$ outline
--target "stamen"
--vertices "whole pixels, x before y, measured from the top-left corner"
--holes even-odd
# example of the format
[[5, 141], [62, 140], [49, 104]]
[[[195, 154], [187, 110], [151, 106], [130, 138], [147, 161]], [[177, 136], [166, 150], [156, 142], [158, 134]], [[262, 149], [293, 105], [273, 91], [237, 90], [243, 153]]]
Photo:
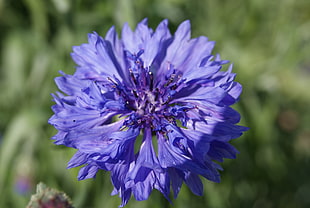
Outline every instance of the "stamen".
[[129, 69], [130, 75], [130, 76], [135, 85], [137, 85], [137, 81], [132, 69], [131, 68]]
[[153, 89], [153, 81], [154, 77], [152, 72], [150, 71], [148, 72], [149, 76], [149, 88], [151, 92]]
[[114, 84], [113, 88], [116, 88], [117, 84], [116, 82], [109, 77], [107, 79]]
[[169, 79], [165, 84], [164, 86], [166, 87], [172, 83], [173, 82], [176, 75], [176, 73], [175, 75], [174, 73], [170, 75]]
[[136, 91], [137, 90], [132, 90], [133, 93], [136, 98], [138, 98], [139, 97]]

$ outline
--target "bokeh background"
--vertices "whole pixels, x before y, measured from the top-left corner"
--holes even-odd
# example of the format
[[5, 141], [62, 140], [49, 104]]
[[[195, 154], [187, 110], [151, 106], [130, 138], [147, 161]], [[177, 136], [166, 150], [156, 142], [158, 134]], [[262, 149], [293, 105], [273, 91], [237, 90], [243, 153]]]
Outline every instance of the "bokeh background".
[[173, 200], [174, 206], [170, 205], [157, 191], [153, 191], [149, 200], [138, 202], [132, 199], [126, 207], [144, 208], [153, 207], [198, 208], [202, 207], [213, 208], [274, 208], [295, 208], [310, 207], [310, 36], [310, 0], [304, 0], [164, 0], [41, 0], [0, 0], [0, 208], [25, 207], [35, 190], [36, 184], [41, 181], [48, 186], [64, 191], [70, 196], [77, 208], [108, 208], [117, 207], [121, 200], [116, 196], [109, 196], [112, 189], [109, 178], [109, 173], [100, 171], [95, 180], [76, 181], [78, 168], [67, 170], [66, 165], [70, 158], [74, 154], [74, 150], [54, 145], [49, 138], [57, 132], [46, 123], [52, 112], [50, 108], [53, 103], [49, 94], [57, 90], [53, 80], [61, 69], [71, 75], [74, 71], [74, 64], [70, 57], [71, 47], [87, 42], [87, 33], [95, 31], [104, 36], [109, 27], [115, 25], [119, 32], [124, 22], [128, 22], [132, 28], [144, 18], [148, 17], [150, 26], [154, 28], [164, 18], [169, 19], [172, 33], [184, 19], [190, 19], [192, 24], [192, 37], [203, 35], [217, 42], [214, 53], [220, 53], [222, 58], [233, 61], [238, 81], [242, 83], [244, 90], [239, 103], [234, 107], [242, 113], [241, 124], [252, 128], [246, 134], [232, 143], [240, 150], [237, 160], [226, 160], [223, 165], [222, 182], [217, 184], [204, 180], [205, 190], [203, 197], [194, 196], [185, 185], [177, 200]]

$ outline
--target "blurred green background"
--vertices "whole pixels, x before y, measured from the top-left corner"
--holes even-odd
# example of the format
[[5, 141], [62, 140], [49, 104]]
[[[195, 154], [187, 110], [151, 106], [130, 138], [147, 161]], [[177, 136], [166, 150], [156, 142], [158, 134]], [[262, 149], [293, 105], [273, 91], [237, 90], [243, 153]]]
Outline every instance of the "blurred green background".
[[177, 200], [173, 200], [175, 205], [171, 205], [155, 190], [148, 201], [138, 202], [132, 199], [126, 207], [144, 208], [153, 207], [198, 208], [202, 207], [217, 208], [271, 208], [275, 207], [288, 208], [310, 207], [310, 23], [310, 0], [190, 0], [88, 0], [0, 0], [0, 208], [25, 207], [38, 182], [42, 181], [49, 186], [66, 192], [72, 199], [76, 208], [108, 208], [117, 207], [121, 202], [117, 196], [109, 196], [112, 189], [108, 173], [100, 171], [95, 180], [76, 181], [78, 168], [67, 170], [66, 164], [74, 153], [72, 149], [54, 145], [49, 138], [57, 132], [46, 122], [53, 112], [49, 109], [53, 103], [49, 94], [57, 90], [53, 80], [60, 70], [70, 74], [74, 72], [74, 64], [70, 57], [71, 47], [87, 42], [87, 33], [95, 31], [104, 36], [106, 31], [114, 24], [120, 30], [124, 22], [128, 22], [133, 27], [143, 18], [148, 17], [150, 26], [154, 28], [164, 18], [169, 19], [172, 33], [184, 19], [191, 19], [193, 37], [204, 35], [217, 42], [214, 53], [220, 53], [222, 58], [230, 60], [234, 63], [234, 70], [237, 74], [237, 80], [243, 84], [244, 90], [239, 103], [235, 107], [243, 114], [241, 124], [252, 128], [246, 134], [232, 143], [240, 150], [237, 160], [226, 160], [223, 165], [222, 182], [217, 184], [204, 180], [205, 192], [203, 197], [194, 196], [185, 185]]

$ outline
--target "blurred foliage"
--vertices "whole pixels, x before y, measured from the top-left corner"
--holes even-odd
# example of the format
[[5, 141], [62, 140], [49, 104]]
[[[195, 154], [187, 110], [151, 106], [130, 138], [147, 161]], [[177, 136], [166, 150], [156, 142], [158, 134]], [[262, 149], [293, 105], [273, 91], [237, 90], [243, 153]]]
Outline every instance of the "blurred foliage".
[[[95, 180], [76, 181], [78, 168], [67, 170], [66, 164], [75, 151], [70, 149], [54, 145], [49, 138], [57, 132], [46, 122], [52, 114], [50, 108], [52, 103], [50, 93], [57, 91], [53, 78], [59, 75], [58, 70], [73, 74], [74, 64], [70, 57], [71, 47], [87, 41], [87, 33], [95, 31], [102, 35], [114, 24], [119, 31], [124, 22], [128, 22], [132, 27], [144, 17], [148, 17], [150, 26], [154, 28], [164, 18], [170, 19], [170, 30], [174, 31], [179, 23], [186, 19], [191, 19], [193, 36], [204, 35], [217, 42], [215, 53], [220, 53], [222, 58], [230, 60], [234, 63], [234, 71], [238, 74], [237, 80], [243, 84], [244, 90], [239, 103], [235, 106], [242, 114], [242, 123], [252, 129], [243, 136], [232, 143], [241, 151], [237, 160], [226, 160], [223, 165], [222, 181], [219, 185], [204, 180], [205, 192], [203, 197], [194, 196], [185, 185], [173, 207], [181, 208], [193, 207], [232, 208], [310, 207], [310, 115], [310, 0], [304, 0], [243, 0], [191, 0], [93, 0], [89, 1], [77, 0], [0, 0], [0, 198], [0, 207], [25, 207], [35, 189], [37, 183], [41, 181], [50, 186], [66, 192], [72, 199], [76, 207], [83, 208], [116, 207], [120, 204], [120, 198], [109, 195], [112, 190], [108, 173], [100, 171]], [[132, 199], [126, 207], [172, 207], [158, 192], [154, 191], [148, 201], [139, 202]]]

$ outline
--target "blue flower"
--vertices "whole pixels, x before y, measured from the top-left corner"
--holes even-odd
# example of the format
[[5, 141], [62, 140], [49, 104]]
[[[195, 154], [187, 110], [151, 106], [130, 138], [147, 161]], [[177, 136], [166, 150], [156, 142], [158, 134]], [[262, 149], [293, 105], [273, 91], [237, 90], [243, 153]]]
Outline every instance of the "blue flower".
[[68, 168], [82, 166], [79, 172], [78, 179], [94, 178], [99, 169], [109, 171], [114, 188], [112, 194], [118, 194], [122, 200], [121, 207], [125, 206], [132, 194], [136, 200], [146, 200], [153, 189], [157, 189], [169, 200], [170, 190], [176, 198], [184, 181], [194, 194], [203, 195], [203, 185], [199, 176], [219, 183], [221, 166], [217, 162], [222, 162], [224, 158], [234, 159], [238, 152], [228, 141], [238, 137], [248, 128], [236, 125], [240, 119], [239, 113], [231, 108], [232, 104], [236, 103], [242, 90], [242, 86], [234, 81], [235, 75], [230, 64], [227, 71], [221, 70], [228, 61], [221, 60], [219, 56], [210, 55], [215, 43], [202, 36], [191, 40], [190, 33], [190, 21], [184, 21], [177, 29], [174, 35], [169, 32], [167, 20], [162, 21], [154, 31], [148, 27], [146, 18], [137, 25], [136, 31], [132, 31], [126, 23], [123, 28], [120, 40], [113, 26], [103, 38], [96, 33], [88, 34], [88, 43], [73, 47], [72, 57], [77, 65], [75, 75], [67, 75], [61, 72], [62, 76], [54, 79], [61, 92], [52, 95], [56, 104], [52, 107], [54, 114], [48, 121], [59, 131], [53, 138], [56, 144], [78, 149], [68, 164]]

